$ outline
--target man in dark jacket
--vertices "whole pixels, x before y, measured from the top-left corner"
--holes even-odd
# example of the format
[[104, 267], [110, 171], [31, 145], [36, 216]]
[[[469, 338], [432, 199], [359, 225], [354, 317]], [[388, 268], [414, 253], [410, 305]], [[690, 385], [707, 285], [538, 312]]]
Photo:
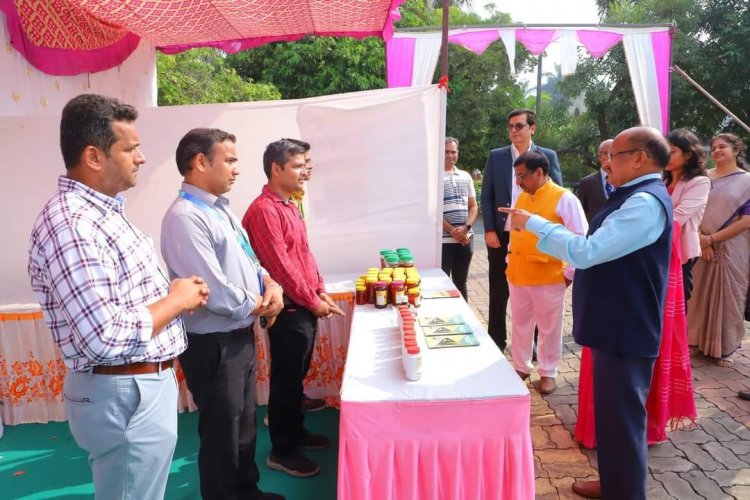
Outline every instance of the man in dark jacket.
[[536, 129], [536, 115], [532, 110], [518, 109], [510, 112], [508, 116], [508, 126], [511, 145], [492, 150], [486, 162], [481, 193], [481, 205], [489, 265], [489, 301], [488, 332], [502, 352], [506, 348], [507, 336], [505, 319], [509, 292], [506, 277], [506, 259], [508, 250], [509, 234], [506, 225], [506, 215], [496, 210], [501, 207], [512, 207], [521, 191], [514, 181], [513, 163], [517, 157], [529, 150], [541, 152], [547, 157], [550, 166], [549, 175], [554, 182], [562, 187], [562, 178], [558, 157], [554, 150], [537, 146], [531, 141]]

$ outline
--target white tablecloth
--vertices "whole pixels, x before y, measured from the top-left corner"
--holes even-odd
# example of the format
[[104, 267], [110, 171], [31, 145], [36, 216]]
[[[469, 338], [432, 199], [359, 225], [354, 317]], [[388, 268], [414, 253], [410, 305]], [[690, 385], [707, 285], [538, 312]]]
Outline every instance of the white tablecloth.
[[[418, 381], [410, 382], [406, 380], [403, 371], [395, 308], [376, 309], [372, 306], [356, 306], [351, 330], [349, 348], [342, 389], [342, 401], [360, 402], [377, 401], [401, 401], [475, 399], [530, 395], [527, 386], [523, 383], [464, 300], [456, 299], [425, 299], [417, 310], [419, 316], [444, 316], [461, 315], [479, 340], [480, 346], [433, 349], [422, 346], [422, 378]], [[422, 270], [422, 289], [426, 291], [454, 289], [453, 283], [440, 269]]]
[[[530, 397], [528, 389], [516, 374], [463, 299], [425, 299], [417, 314], [430, 316], [461, 315], [479, 340], [480, 346], [422, 350], [422, 375], [419, 381], [408, 381], [404, 376], [396, 311], [391, 307], [379, 310], [371, 306], [355, 306], [342, 390], [339, 443], [338, 500], [415, 500], [440, 499], [463, 500], [530, 500], [534, 498], [534, 462], [530, 431]], [[422, 286], [425, 291], [453, 289], [452, 282], [439, 270], [422, 270]]]

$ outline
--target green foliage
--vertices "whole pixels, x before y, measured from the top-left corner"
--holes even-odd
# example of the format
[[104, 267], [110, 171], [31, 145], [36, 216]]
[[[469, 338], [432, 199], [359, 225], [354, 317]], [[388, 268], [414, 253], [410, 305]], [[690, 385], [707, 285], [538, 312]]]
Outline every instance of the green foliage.
[[372, 37], [360, 40], [350, 38], [316, 37], [311, 36], [297, 42], [282, 42], [270, 44], [236, 54], [227, 57], [227, 64], [244, 78], [258, 81], [271, 82], [278, 88], [285, 99], [301, 98], [380, 88], [385, 87], [385, 50], [382, 40]]
[[255, 101], [266, 100], [278, 100], [282, 96], [273, 84], [257, 83], [244, 79], [233, 69], [226, 65], [223, 53], [215, 49], [200, 48], [173, 55], [157, 54], [158, 100], [159, 106], [174, 105]]
[[[673, 61], [746, 123], [750, 121], [750, 67], [746, 62], [750, 57], [750, 46], [746, 43], [750, 35], [750, 9], [746, 0], [642, 0], [638, 2], [611, 0], [599, 0], [598, 5], [607, 23], [663, 23], [675, 20], [677, 27], [673, 47]], [[591, 126], [591, 149], [602, 139], [614, 136], [618, 132], [639, 122], [623, 49], [618, 45], [600, 60], [583, 58], [576, 74], [561, 82], [561, 90], [568, 98], [585, 92], [588, 111], [585, 115]], [[731, 131], [747, 138], [749, 135], [676, 73], [671, 78], [671, 128], [682, 127], [692, 129], [705, 140], [720, 131]]]

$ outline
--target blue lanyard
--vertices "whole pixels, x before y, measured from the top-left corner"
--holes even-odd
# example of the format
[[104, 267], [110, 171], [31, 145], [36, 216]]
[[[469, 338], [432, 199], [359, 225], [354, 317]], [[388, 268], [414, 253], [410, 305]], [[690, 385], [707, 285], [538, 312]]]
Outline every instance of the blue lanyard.
[[194, 204], [212, 216], [221, 224], [231, 230], [236, 240], [240, 245], [257, 271], [259, 283], [260, 295], [264, 295], [264, 288], [263, 277], [259, 261], [248, 240], [244, 232], [239, 231], [232, 226], [226, 218], [222, 216], [216, 208], [210, 206], [198, 198], [182, 190], [178, 191], [180, 197]]

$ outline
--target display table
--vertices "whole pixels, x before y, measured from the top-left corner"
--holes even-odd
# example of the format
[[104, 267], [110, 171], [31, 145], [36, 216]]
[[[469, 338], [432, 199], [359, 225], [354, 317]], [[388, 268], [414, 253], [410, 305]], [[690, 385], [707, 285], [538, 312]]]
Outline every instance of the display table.
[[[479, 341], [480, 346], [422, 350], [422, 375], [419, 381], [410, 382], [404, 377], [396, 314], [392, 307], [381, 310], [368, 306], [355, 306], [341, 397], [338, 491], [338, 500], [435, 499], [534, 499], [534, 465], [530, 431], [530, 397], [528, 389], [515, 373], [463, 299], [424, 299], [418, 314], [432, 316], [461, 314]], [[452, 289], [453, 285], [440, 270], [422, 270], [422, 286], [424, 291]]]

